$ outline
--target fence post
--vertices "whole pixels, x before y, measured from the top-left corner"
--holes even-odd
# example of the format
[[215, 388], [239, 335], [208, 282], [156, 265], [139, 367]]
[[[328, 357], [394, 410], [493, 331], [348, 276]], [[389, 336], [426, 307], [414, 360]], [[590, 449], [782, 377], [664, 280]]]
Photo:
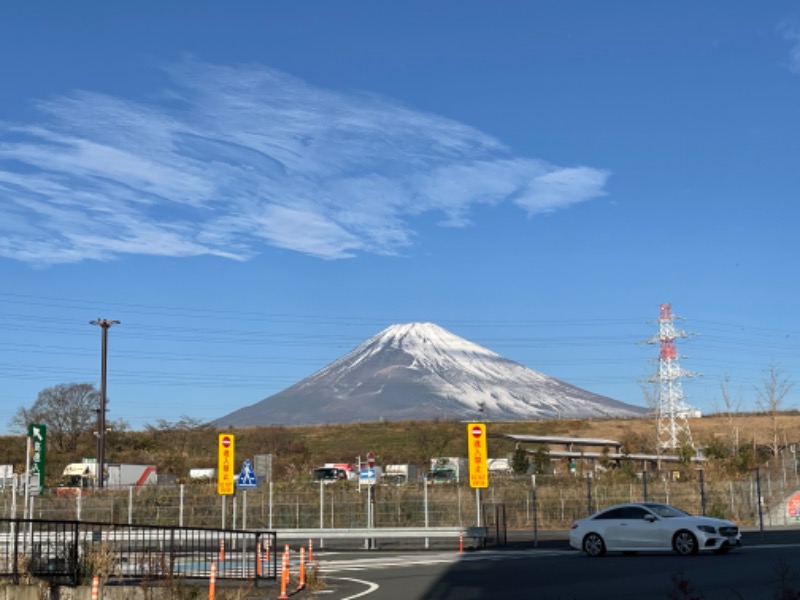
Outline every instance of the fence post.
[[587, 473], [586, 477], [587, 485], [587, 514], [590, 515], [592, 514], [592, 499], [591, 478]]
[[538, 521], [537, 498], [536, 475], [532, 473], [532, 499], [533, 521], [534, 547], [538, 547]]
[[762, 501], [761, 492], [760, 473], [760, 469], [756, 467], [756, 483], [757, 505], [759, 521], [759, 529], [762, 542], [763, 540], [764, 533], [763, 520]]
[[646, 468], [645, 468], [642, 473], [643, 495], [643, 499], [646, 503], [648, 500], [647, 477], [647, 472]]
[[[424, 518], [424, 524], [425, 528], [429, 528], [429, 517], [428, 494], [428, 479], [426, 475], [423, 480], [423, 490], [424, 494], [423, 498]], [[429, 538], [426, 537], [424, 543], [425, 550], [429, 548]]]
[[320, 479], [319, 484], [319, 528], [324, 530], [324, 481]]
[[701, 513], [704, 517], [706, 514], [706, 501], [704, 483], [704, 470], [701, 466], [698, 470], [699, 480], [699, 487], [701, 503]]

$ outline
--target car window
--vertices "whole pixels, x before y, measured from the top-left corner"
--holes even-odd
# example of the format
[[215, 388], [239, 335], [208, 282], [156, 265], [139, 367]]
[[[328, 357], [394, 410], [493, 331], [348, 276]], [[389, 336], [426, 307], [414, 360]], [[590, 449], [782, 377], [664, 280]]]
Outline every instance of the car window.
[[682, 517], [687, 516], [687, 513], [669, 505], [653, 503], [643, 504], [654, 513], [660, 517], [667, 518]]
[[595, 516], [595, 519], [601, 519], [605, 520], [610, 519], [620, 519], [625, 518], [625, 507], [622, 507], [614, 509], [608, 510]]
[[634, 519], [642, 520], [651, 513], [643, 508], [634, 506], [635, 507], [626, 507], [624, 514], [624, 518], [633, 520]]

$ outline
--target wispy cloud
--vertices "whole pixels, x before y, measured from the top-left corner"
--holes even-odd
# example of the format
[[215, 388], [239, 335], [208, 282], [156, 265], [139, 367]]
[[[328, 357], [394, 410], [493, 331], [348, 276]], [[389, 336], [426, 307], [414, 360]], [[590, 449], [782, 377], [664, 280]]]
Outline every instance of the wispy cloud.
[[609, 172], [584, 166], [562, 168], [538, 159], [516, 156], [498, 140], [462, 123], [411, 109], [391, 100], [362, 93], [343, 93], [317, 88], [281, 72], [261, 67], [225, 67], [187, 61], [168, 68], [173, 85], [148, 104], [91, 92], [78, 92], [37, 104], [42, 118], [36, 123], [0, 124], [0, 256], [42, 264], [111, 259], [122, 254], [180, 256], [213, 255], [246, 261], [265, 244], [334, 260], [362, 253], [395, 254], [413, 244], [412, 218], [425, 213], [437, 215], [442, 226], [469, 226], [472, 206], [512, 202], [528, 215], [553, 211], [603, 195]]
[[795, 23], [784, 23], [779, 28], [779, 30], [785, 40], [790, 44], [789, 55], [789, 68], [795, 73], [800, 74], [800, 27]]

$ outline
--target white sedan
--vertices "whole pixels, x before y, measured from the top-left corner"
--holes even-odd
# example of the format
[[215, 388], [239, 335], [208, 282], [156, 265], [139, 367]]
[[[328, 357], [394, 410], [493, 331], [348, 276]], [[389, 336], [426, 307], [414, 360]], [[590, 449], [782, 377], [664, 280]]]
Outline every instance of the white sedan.
[[713, 551], [721, 554], [741, 545], [741, 534], [737, 525], [731, 521], [701, 516], [693, 516], [667, 504], [646, 502], [616, 505], [574, 522], [569, 534], [570, 545], [591, 557], [602, 556], [609, 550], [631, 554], [641, 551], [674, 551], [682, 555], [695, 554], [699, 551]]

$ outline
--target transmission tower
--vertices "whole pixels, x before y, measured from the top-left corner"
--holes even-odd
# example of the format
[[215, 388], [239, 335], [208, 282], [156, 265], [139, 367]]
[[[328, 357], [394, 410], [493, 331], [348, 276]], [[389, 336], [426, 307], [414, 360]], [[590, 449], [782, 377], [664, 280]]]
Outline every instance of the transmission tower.
[[690, 334], [675, 329], [671, 304], [660, 304], [659, 325], [659, 334], [646, 341], [651, 344], [659, 343], [660, 349], [658, 363], [658, 373], [646, 381], [657, 384], [656, 416], [658, 441], [660, 449], [676, 449], [687, 445], [693, 447], [688, 417], [695, 410], [684, 402], [681, 381], [681, 377], [692, 377], [697, 374], [680, 369], [676, 338], [689, 338]]

